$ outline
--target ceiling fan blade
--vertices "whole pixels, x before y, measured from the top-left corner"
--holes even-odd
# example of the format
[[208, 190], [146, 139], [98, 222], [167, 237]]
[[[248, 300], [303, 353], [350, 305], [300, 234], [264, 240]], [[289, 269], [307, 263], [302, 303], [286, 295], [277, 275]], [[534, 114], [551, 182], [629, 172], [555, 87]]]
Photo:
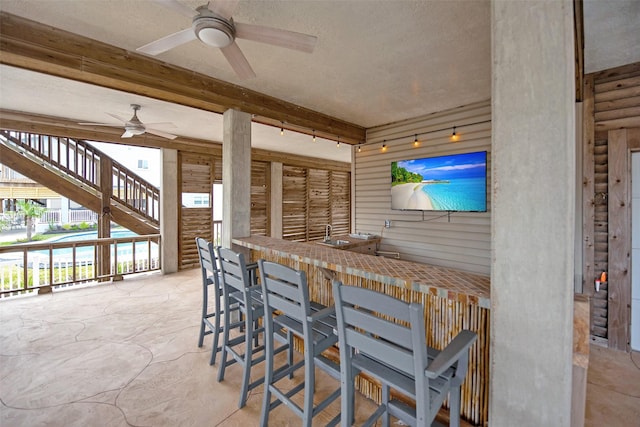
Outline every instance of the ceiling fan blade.
[[242, 79], [246, 79], [256, 77], [256, 75], [247, 60], [235, 41], [234, 42], [223, 48], [221, 50], [225, 57], [228, 61], [238, 76]]
[[145, 131], [152, 134], [169, 139], [174, 139], [178, 136], [172, 134], [155, 129], [150, 129], [152, 128], [145, 127]]
[[317, 40], [316, 36], [280, 29], [251, 24], [239, 23], [235, 23], [236, 33], [236, 37], [239, 38], [260, 42], [309, 53], [313, 51]]
[[221, 16], [226, 19], [230, 19], [239, 2], [239, 0], [214, 0], [209, 3], [208, 8], [213, 12]]
[[198, 12], [190, 7], [183, 4], [175, 0], [151, 0], [156, 3], [166, 8], [186, 16], [190, 18], [194, 17]]
[[80, 125], [97, 126], [119, 127], [122, 127], [122, 125], [118, 124], [98, 123], [90, 122], [79, 122], [78, 124]]
[[196, 36], [192, 28], [188, 28], [169, 35], [136, 49], [137, 51], [154, 56], [196, 39]]
[[174, 123], [170, 122], [164, 122], [146, 123], [145, 121], [144, 125], [147, 126], [155, 127], [156, 126], [164, 126], [169, 127], [176, 128], [176, 126]]
[[125, 131], [121, 136], [121, 138], [130, 138], [134, 136], [134, 134], [126, 130]]
[[126, 119], [120, 116], [110, 113], [105, 113], [112, 117], [124, 123], [127, 123], [128, 119]]

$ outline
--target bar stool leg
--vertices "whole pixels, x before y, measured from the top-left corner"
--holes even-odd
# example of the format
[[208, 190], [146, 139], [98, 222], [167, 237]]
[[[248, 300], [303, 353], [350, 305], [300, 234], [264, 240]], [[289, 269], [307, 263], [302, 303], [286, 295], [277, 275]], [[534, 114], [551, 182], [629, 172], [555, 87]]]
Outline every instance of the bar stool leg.
[[241, 391], [239, 403], [239, 408], [245, 407], [248, 394], [249, 385], [254, 343], [254, 339], [250, 338], [254, 335], [254, 322], [249, 320], [250, 316], [245, 316], [245, 337], [246, 335], [245, 344], [245, 350], [242, 363], [243, 367], [243, 371]]
[[223, 343], [221, 351], [221, 364], [219, 368], [218, 373], [217, 381], [220, 382], [224, 379], [224, 376], [227, 363], [227, 345], [225, 344], [229, 342], [230, 328], [226, 326], [230, 324], [230, 318], [229, 311], [227, 308], [224, 312], [224, 318], [225, 326], [223, 330]]
[[[304, 369], [305, 375], [305, 385], [303, 409], [304, 409], [302, 423], [303, 427], [311, 427], [312, 423], [313, 411], [313, 399], [315, 387], [315, 368], [314, 364], [310, 363], [305, 363]], [[305, 346], [305, 352], [308, 351]]]

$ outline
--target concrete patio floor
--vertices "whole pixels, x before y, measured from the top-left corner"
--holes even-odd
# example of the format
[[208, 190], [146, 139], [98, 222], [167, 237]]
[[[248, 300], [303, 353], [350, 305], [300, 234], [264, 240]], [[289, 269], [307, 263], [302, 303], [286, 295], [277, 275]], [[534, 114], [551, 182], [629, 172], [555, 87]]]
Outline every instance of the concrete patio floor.
[[[10, 299], [0, 302], [0, 423], [2, 427], [31, 426], [253, 426], [258, 424], [262, 400], [262, 386], [252, 391], [245, 408], [237, 408], [241, 368], [236, 365], [228, 368], [224, 382], [216, 382], [217, 366], [208, 366], [212, 338], [207, 337], [203, 348], [197, 348], [201, 294], [200, 271], [196, 269], [170, 275], [152, 274], [127, 278], [120, 282], [32, 297]], [[640, 355], [623, 353], [593, 346], [588, 377], [587, 427], [640, 425], [640, 370], [633, 363], [640, 365]], [[269, 426], [299, 426], [301, 421], [288, 409], [282, 405], [271, 413]], [[321, 397], [339, 386], [338, 382], [318, 371], [321, 379], [315, 393]], [[361, 423], [375, 408], [372, 402], [359, 395], [356, 424]], [[335, 402], [314, 420], [314, 425], [325, 425], [339, 409], [339, 402]], [[253, 377], [264, 370], [259, 364]]]

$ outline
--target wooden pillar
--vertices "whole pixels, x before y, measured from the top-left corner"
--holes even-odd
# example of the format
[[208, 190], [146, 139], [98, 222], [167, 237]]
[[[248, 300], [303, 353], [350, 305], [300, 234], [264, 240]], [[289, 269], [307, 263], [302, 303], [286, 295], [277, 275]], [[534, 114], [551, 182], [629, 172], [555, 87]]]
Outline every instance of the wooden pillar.
[[237, 110], [228, 110], [224, 113], [223, 120], [224, 131], [223, 136], [223, 215], [222, 246], [232, 249], [232, 239], [236, 237], [245, 237], [250, 235], [251, 191], [251, 115]]
[[[112, 166], [112, 159], [107, 156], [100, 157], [99, 174], [101, 194], [101, 209], [98, 213], [98, 238], [108, 238], [112, 235], [110, 234], [111, 218], [111, 197], [113, 193]], [[97, 250], [98, 272], [100, 276], [107, 276], [111, 274], [110, 253], [110, 245], [98, 245]]]

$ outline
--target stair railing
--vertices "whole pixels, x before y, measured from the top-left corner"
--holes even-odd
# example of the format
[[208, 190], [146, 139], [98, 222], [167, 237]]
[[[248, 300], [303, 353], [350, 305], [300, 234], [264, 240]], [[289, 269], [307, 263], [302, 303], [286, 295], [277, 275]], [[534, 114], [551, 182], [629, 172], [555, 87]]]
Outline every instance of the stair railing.
[[110, 197], [123, 207], [141, 216], [152, 224], [159, 225], [159, 189], [104, 153], [82, 140], [76, 140], [71, 138], [14, 131], [1, 130], [0, 134], [9, 142], [27, 151], [32, 155], [43, 160], [63, 173], [101, 192], [100, 171], [104, 164], [110, 164], [113, 190]]

